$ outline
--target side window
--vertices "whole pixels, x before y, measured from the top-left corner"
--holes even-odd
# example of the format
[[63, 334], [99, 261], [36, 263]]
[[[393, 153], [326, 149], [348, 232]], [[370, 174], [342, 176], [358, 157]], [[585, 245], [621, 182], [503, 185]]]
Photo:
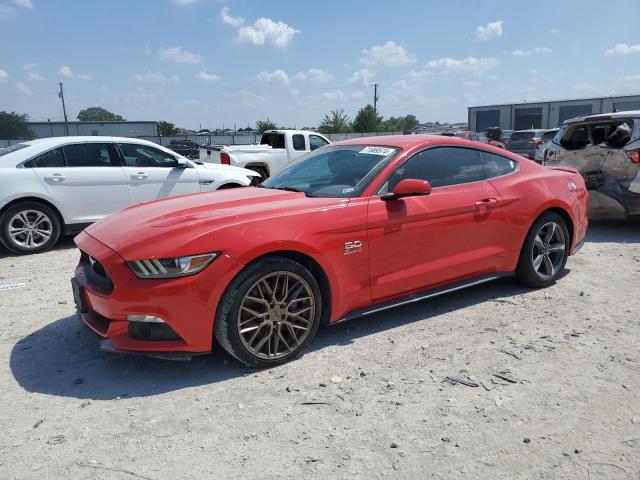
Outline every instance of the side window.
[[562, 132], [559, 140], [560, 144], [565, 148], [569, 150], [574, 150], [584, 148], [589, 142], [589, 136], [588, 129], [586, 124], [578, 124], [576, 125], [570, 125], [565, 127], [560, 131]]
[[68, 167], [109, 167], [118, 163], [112, 157], [108, 144], [98, 143], [84, 143], [80, 144], [70, 145], [63, 146], [64, 156]]
[[50, 168], [65, 167], [65, 163], [61, 148], [57, 148], [41, 155], [28, 162], [28, 166], [35, 168]]
[[265, 133], [262, 137], [260, 143], [264, 145], [268, 145], [275, 149], [285, 149], [285, 141], [284, 134], [280, 133]]
[[124, 157], [125, 163], [126, 166], [141, 167], [157, 167], [172, 168], [177, 167], [177, 161], [175, 157], [158, 149], [144, 145], [124, 143], [119, 145]]
[[300, 134], [294, 134], [292, 137], [292, 141], [293, 149], [298, 151], [302, 151], [306, 150], [305, 143], [304, 135]]
[[400, 180], [408, 178], [426, 180], [434, 187], [439, 187], [472, 182], [484, 180], [484, 172], [483, 163], [479, 151], [473, 149], [450, 147], [437, 147], [420, 152], [410, 158], [393, 173], [388, 181], [387, 191], [392, 191]]
[[323, 138], [316, 135], [309, 135], [310, 150], [313, 151], [324, 146], [328, 144], [328, 142], [324, 139]]
[[485, 178], [493, 178], [508, 174], [517, 170], [517, 162], [505, 157], [491, 153], [486, 152], [482, 152], [482, 156], [484, 161]]

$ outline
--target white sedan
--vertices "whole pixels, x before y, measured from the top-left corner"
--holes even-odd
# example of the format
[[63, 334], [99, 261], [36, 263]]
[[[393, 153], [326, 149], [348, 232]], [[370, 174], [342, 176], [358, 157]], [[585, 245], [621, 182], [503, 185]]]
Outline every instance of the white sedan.
[[71, 234], [111, 213], [137, 203], [177, 195], [251, 185], [259, 175], [252, 171], [237, 167], [214, 164], [205, 164], [187, 159], [168, 149], [151, 142], [130, 138], [92, 136], [88, 137], [59, 137], [28, 141], [0, 150], [0, 242], [13, 253], [33, 253], [47, 250], [55, 244], [61, 234]]

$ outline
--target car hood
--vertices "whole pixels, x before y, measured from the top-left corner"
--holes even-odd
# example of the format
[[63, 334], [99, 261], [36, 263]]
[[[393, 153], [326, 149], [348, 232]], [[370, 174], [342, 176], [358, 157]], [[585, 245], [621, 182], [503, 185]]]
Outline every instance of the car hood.
[[244, 187], [161, 199], [132, 206], [109, 216], [89, 226], [85, 232], [113, 250], [126, 260], [173, 257], [233, 249], [239, 238], [253, 234], [247, 226], [256, 222], [268, 222], [272, 225], [286, 217], [348, 204], [348, 199], [338, 198], [307, 198], [304, 193], [252, 187]]
[[210, 171], [218, 173], [234, 173], [241, 174], [252, 177], [259, 177], [260, 175], [258, 173], [248, 169], [240, 167], [215, 163], [207, 163], [203, 162], [198, 164], [195, 164], [197, 169], [206, 171]]

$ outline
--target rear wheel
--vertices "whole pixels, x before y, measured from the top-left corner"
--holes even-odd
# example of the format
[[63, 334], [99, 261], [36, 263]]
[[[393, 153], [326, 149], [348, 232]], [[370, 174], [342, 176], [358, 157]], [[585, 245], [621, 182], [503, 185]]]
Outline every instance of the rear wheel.
[[260, 176], [259, 183], [261, 183], [266, 180], [269, 176], [266, 169], [262, 167], [248, 167], [248, 169], [253, 171], [259, 174]]
[[519, 280], [526, 285], [536, 288], [546, 287], [554, 283], [564, 268], [567, 260], [570, 247], [570, 236], [564, 219], [556, 213], [548, 212], [539, 217], [530, 229], [521, 252], [516, 274]]
[[226, 291], [218, 309], [215, 322], [215, 337], [223, 348], [238, 360], [252, 367], [269, 367], [283, 363], [297, 356], [313, 338], [319, 325], [322, 307], [322, 301], [319, 287], [313, 275], [302, 265], [290, 259], [281, 257], [271, 257], [259, 261], [243, 270], [232, 282]]
[[53, 247], [59, 238], [61, 231], [61, 226], [57, 214], [49, 207], [41, 203], [28, 201], [19, 203], [8, 208], [0, 218], [0, 241], [10, 252], [18, 254], [25, 254], [43, 252]]

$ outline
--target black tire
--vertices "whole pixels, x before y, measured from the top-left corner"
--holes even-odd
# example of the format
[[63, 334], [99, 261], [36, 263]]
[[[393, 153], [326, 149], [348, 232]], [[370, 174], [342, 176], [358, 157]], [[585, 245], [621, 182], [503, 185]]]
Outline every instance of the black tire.
[[217, 190], [223, 190], [227, 189], [238, 188], [242, 187], [242, 185], [234, 183], [228, 183], [230, 184], [226, 184], [219, 187], [218, 188]]
[[[541, 215], [532, 226], [528, 233], [521, 251], [516, 273], [518, 280], [529, 287], [538, 288], [544, 288], [553, 284], [564, 269], [568, 257], [571, 241], [568, 229], [565, 221], [558, 213], [548, 212]], [[552, 236], [547, 243], [546, 237], [552, 227], [553, 224], [557, 230], [553, 230]], [[559, 250], [561, 242], [563, 249]], [[535, 261], [542, 258], [540, 262]]]
[[266, 169], [262, 167], [248, 167], [248, 169], [253, 171], [259, 174], [260, 176], [258, 183], [262, 183], [264, 181], [268, 178], [269, 178], [269, 175]]
[[[220, 345], [231, 355], [241, 362], [251, 367], [264, 368], [272, 367], [286, 362], [298, 356], [314, 337], [321, 319], [322, 305], [322, 299], [320, 289], [316, 280], [309, 270], [299, 263], [287, 258], [274, 256], [260, 260], [248, 266], [237, 275], [227, 288], [217, 309], [214, 328], [214, 335]], [[310, 315], [308, 331], [297, 346], [281, 356], [272, 358], [265, 358], [251, 351], [247, 344], [246, 338], [241, 338], [240, 327], [241, 307], [245, 298], [262, 279], [285, 272], [298, 277], [306, 282], [305, 291], [312, 293], [314, 309]], [[287, 333], [280, 323], [275, 328], [273, 319], [269, 321], [268, 315], [255, 322], [264, 324], [269, 330], [269, 337], [273, 335], [274, 329], [278, 327], [278, 334], [282, 332]], [[271, 340], [268, 340], [269, 353], [272, 347]], [[270, 312], [269, 308], [265, 304], [265, 312]]]
[[[4, 211], [0, 217], [0, 241], [4, 247], [12, 253], [21, 255], [44, 252], [50, 249], [55, 245], [59, 238], [61, 233], [61, 226], [59, 218], [56, 212], [46, 205], [42, 203], [33, 201], [25, 201], [13, 205]], [[45, 227], [41, 229], [33, 230], [32, 237], [32, 242], [28, 242], [27, 233], [16, 238], [11, 236], [9, 230], [11, 226], [22, 225], [25, 223], [15, 217], [21, 213], [25, 215], [28, 220], [36, 220], [39, 215], [44, 215], [45, 219], [37, 226]], [[38, 231], [42, 232], [48, 231], [50, 235], [47, 240]], [[29, 247], [29, 243], [34, 246]]]

